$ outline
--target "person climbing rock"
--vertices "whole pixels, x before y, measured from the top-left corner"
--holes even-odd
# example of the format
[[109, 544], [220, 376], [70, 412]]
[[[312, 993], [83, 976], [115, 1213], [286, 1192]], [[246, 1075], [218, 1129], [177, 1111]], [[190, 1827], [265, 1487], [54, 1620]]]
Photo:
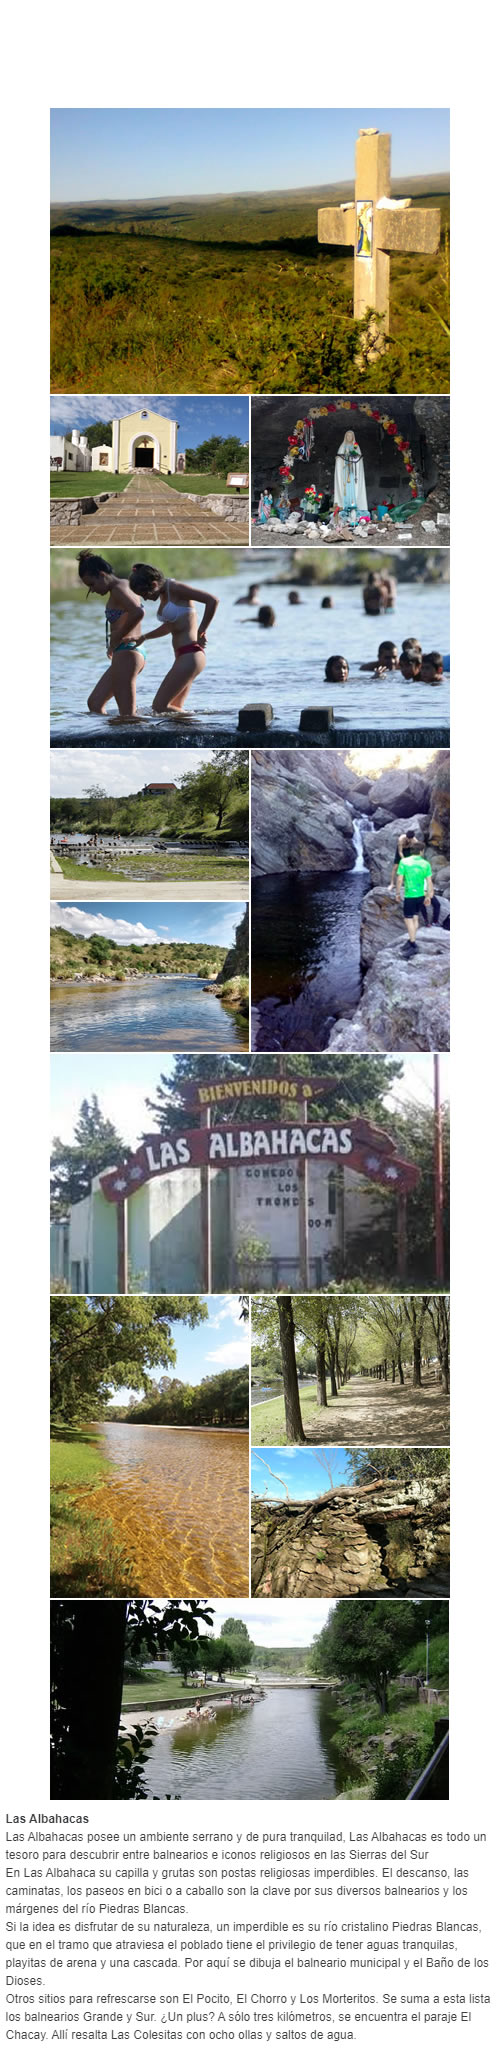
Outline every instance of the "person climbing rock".
[[425, 855], [422, 843], [417, 840], [411, 851], [403, 854], [398, 866], [396, 880], [396, 900], [400, 903], [403, 897], [403, 912], [408, 938], [403, 950], [403, 956], [409, 959], [414, 958], [418, 950], [416, 938], [420, 913], [426, 913], [431, 900], [432, 869]]

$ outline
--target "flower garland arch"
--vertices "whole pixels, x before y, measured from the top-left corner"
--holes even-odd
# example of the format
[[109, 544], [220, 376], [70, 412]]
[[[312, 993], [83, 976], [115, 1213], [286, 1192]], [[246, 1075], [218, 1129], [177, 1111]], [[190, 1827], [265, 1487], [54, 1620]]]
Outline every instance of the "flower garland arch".
[[358, 413], [376, 421], [393, 440], [401, 452], [411, 495], [415, 498], [420, 495], [417, 474], [411, 453], [411, 445], [401, 433], [395, 420], [387, 413], [373, 407], [368, 402], [339, 399], [323, 406], [313, 407], [305, 418], [297, 421], [292, 434], [288, 436], [288, 450], [279, 469], [279, 476], [289, 482], [293, 480], [295, 459], [309, 460], [314, 441], [314, 421], [340, 411]]

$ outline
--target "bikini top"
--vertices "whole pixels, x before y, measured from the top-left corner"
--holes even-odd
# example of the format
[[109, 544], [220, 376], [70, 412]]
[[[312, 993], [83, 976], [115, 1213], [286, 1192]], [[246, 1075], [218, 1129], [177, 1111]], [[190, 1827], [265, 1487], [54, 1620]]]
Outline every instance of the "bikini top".
[[[117, 620], [127, 609], [126, 603], [114, 608], [108, 604], [105, 609], [105, 615], [108, 622], [111, 623]], [[141, 617], [144, 617], [144, 608], [141, 604], [140, 609]]]
[[[189, 599], [180, 604], [176, 604], [168, 595], [167, 601], [160, 608], [160, 617], [163, 623], [174, 624], [189, 612]], [[167, 591], [170, 592], [170, 581], [168, 578], [167, 583]]]

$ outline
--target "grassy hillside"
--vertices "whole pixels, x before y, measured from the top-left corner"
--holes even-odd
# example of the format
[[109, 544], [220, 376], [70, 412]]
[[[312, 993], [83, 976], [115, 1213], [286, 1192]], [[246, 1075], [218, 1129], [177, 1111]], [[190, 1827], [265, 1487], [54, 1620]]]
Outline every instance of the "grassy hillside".
[[[353, 255], [317, 243], [317, 202], [330, 196], [328, 191], [301, 198], [260, 194], [251, 199], [157, 204], [134, 214], [116, 208], [79, 210], [80, 227], [70, 216], [56, 223], [52, 238], [52, 390], [176, 389], [180, 391], [303, 390], [380, 390], [381, 361], [356, 369], [360, 332], [352, 317]], [[391, 342], [383, 359], [383, 389], [445, 392], [449, 387], [449, 342], [446, 330], [448, 199], [441, 193], [425, 193], [426, 203], [442, 207], [441, 249], [435, 257], [395, 255], [391, 261]]]
[[91, 979], [97, 975], [109, 981], [123, 981], [142, 974], [198, 974], [204, 978], [216, 976], [226, 957], [224, 946], [182, 942], [167, 944], [122, 945], [100, 937], [81, 938], [59, 928], [51, 930], [50, 951], [51, 980], [72, 981], [76, 975], [85, 979]]
[[130, 838], [132, 850], [134, 838], [148, 834], [161, 835], [168, 841], [192, 838], [196, 843], [200, 838], [213, 840], [215, 846], [223, 847], [235, 839], [246, 844], [248, 837], [248, 798], [239, 788], [231, 791], [222, 826], [218, 829], [215, 809], [206, 808], [200, 817], [193, 817], [188, 793], [185, 789], [152, 796], [139, 794], [120, 798], [75, 798], [53, 799], [51, 803], [51, 832], [84, 832], [119, 833]]

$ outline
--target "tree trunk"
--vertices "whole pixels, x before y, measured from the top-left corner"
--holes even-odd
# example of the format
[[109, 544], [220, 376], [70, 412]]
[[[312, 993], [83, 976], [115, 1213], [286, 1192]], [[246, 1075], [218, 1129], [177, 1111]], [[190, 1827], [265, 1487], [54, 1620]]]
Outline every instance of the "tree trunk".
[[400, 1384], [404, 1386], [404, 1374], [401, 1359], [401, 1338], [399, 1338], [398, 1345], [397, 1365]]
[[296, 1360], [293, 1310], [291, 1297], [284, 1295], [277, 1298], [283, 1378], [286, 1434], [287, 1442], [298, 1443], [306, 1442], [302, 1422]]
[[316, 1352], [316, 1379], [317, 1403], [318, 1407], [327, 1408], [326, 1362], [326, 1341], [325, 1332], [321, 1331], [317, 1339]]
[[73, 1628], [67, 1630], [62, 1667], [61, 1689], [65, 1697], [58, 1703], [65, 1707], [67, 1736], [63, 1764], [58, 1766], [58, 1787], [55, 1796], [76, 1799], [81, 1805], [87, 1799], [109, 1799], [114, 1797], [117, 1740], [121, 1709], [127, 1602], [119, 1600], [81, 1601], [75, 1605]]
[[413, 1385], [420, 1388], [422, 1384], [422, 1353], [421, 1334], [414, 1329], [413, 1338]]

